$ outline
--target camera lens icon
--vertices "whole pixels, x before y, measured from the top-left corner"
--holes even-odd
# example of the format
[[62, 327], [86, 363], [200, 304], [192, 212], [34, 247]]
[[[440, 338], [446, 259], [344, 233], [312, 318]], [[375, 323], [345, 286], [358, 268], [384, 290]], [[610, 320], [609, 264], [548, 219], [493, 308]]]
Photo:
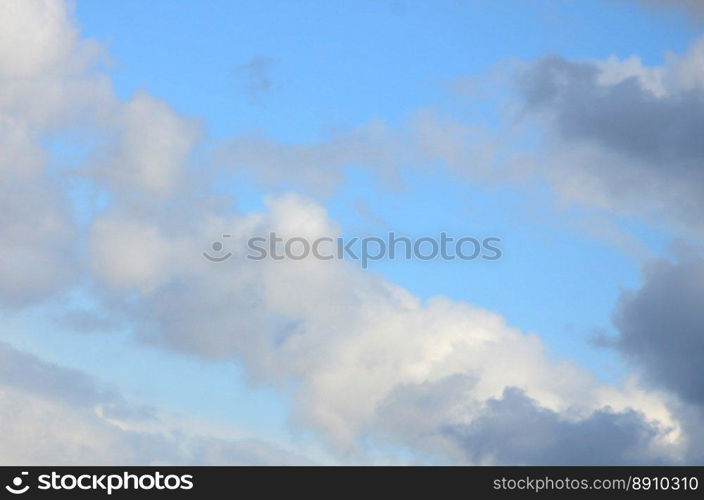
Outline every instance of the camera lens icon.
[[[216, 255], [222, 252], [224, 247], [222, 242], [216, 241], [211, 244], [212, 251], [216, 254], [215, 256], [211, 255], [207, 252], [203, 252], [203, 256], [208, 260], [212, 262], [222, 262], [228, 259], [232, 256], [232, 252], [227, 252], [221, 255]], [[228, 234], [223, 234], [222, 238], [228, 238], [232, 236]]]
[[29, 472], [22, 472], [21, 475], [14, 478], [13, 477], [12, 484], [5, 487], [7, 491], [13, 494], [17, 495], [26, 493], [30, 489], [29, 485], [22, 486], [23, 484], [23, 476], [27, 476]]

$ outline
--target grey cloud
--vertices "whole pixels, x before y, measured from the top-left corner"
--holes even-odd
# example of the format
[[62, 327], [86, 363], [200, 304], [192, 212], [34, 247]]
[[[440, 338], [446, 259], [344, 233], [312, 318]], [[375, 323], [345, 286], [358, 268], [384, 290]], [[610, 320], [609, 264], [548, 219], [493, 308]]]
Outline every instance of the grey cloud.
[[[244, 236], [255, 227], [287, 230], [291, 234], [329, 235], [337, 231], [322, 207], [295, 197], [273, 201], [268, 213], [233, 216], [231, 209], [219, 210], [192, 202], [215, 194], [187, 174], [200, 138], [197, 124], [176, 114], [167, 104], [141, 93], [122, 105], [111, 95], [109, 106], [98, 105], [110, 133], [102, 155], [87, 176], [110, 194], [107, 208], [89, 221], [87, 253], [92, 266], [85, 271], [93, 290], [128, 318], [142, 338], [206, 358], [228, 358], [243, 361], [253, 380], [296, 386], [294, 412], [340, 448], [348, 451], [368, 429], [379, 423], [375, 410], [398, 387], [421, 380], [421, 395], [402, 389], [387, 411], [400, 423], [409, 414], [400, 444], [417, 443], [439, 453], [451, 446], [470, 459], [538, 460], [524, 448], [504, 447], [488, 416], [466, 426], [457, 417], [482, 408], [483, 398], [466, 395], [474, 376], [492, 390], [517, 384], [565, 405], [594, 403], [599, 385], [579, 369], [549, 362], [537, 337], [510, 329], [498, 315], [461, 303], [439, 298], [423, 301], [379, 277], [372, 277], [342, 265], [238, 265], [214, 267], [199, 257], [204, 244], [227, 229]], [[33, 463], [94, 463], [289, 462], [294, 458], [267, 444], [196, 436], [161, 421], [158, 411], [136, 408], [85, 376], [6, 349], [0, 384], [0, 460]], [[334, 189], [348, 166], [365, 165], [388, 177], [414, 157], [416, 164], [446, 163], [454, 168], [475, 164], [492, 165], [495, 145], [461, 124], [424, 115], [409, 124], [410, 130], [395, 133], [378, 123], [310, 145], [284, 144], [264, 138], [238, 138], [223, 148], [227, 164], [251, 169], [263, 178], [279, 185], [301, 184], [324, 191]], [[522, 409], [537, 433], [553, 426], [561, 437], [586, 430], [512, 394], [487, 406], [487, 412], [512, 423], [507, 407]], [[623, 447], [637, 446], [639, 433], [634, 413], [615, 414], [596, 425]], [[12, 209], [29, 205], [26, 198], [11, 206], [7, 222], [20, 228], [22, 248], [40, 240], [31, 231], [36, 221], [17, 218]], [[3, 74], [40, 74], [43, 67], [65, 67], [60, 57], [25, 67], [28, 58], [14, 58]], [[268, 64], [259, 62], [248, 69], [255, 89], [269, 89]], [[42, 168], [41, 152], [31, 148], [28, 160], [11, 161], [25, 174], [29, 163]], [[58, 90], [60, 109], [91, 106]], [[63, 225], [44, 217], [52, 231], [43, 237], [70, 234]], [[545, 451], [548, 457], [571, 459], [550, 440]], [[37, 113], [47, 107], [31, 91], [20, 109], [32, 102]], [[42, 55], [46, 30], [27, 30], [40, 36], [37, 54]], [[14, 7], [30, 5], [40, 13], [41, 2], [16, 1]], [[59, 127], [64, 113], [53, 113], [50, 121]], [[51, 205], [32, 214], [57, 214]], [[35, 115], [21, 119], [34, 127], [39, 120]], [[88, 95], [81, 86], [71, 92], [79, 98]], [[51, 254], [57, 247], [53, 238], [45, 238]], [[11, 36], [7, 52], [17, 53]], [[62, 265], [48, 265], [40, 269], [62, 269]], [[32, 261], [22, 269], [38, 270]], [[61, 186], [57, 185], [57, 196], [63, 199]]]
[[608, 149], [647, 161], [653, 168], [668, 171], [672, 175], [681, 174], [700, 184], [704, 181], [704, 175], [699, 167], [704, 156], [704, 146], [698, 132], [704, 124], [704, 93], [690, 90], [659, 97], [643, 87], [639, 80], [633, 77], [611, 85], [598, 84], [599, 69], [594, 64], [569, 62], [556, 56], [539, 62], [523, 75], [522, 88], [528, 110], [544, 110], [552, 112], [556, 122], [556, 129], [566, 140], [585, 140], [592, 141]]
[[49, 363], [33, 355], [20, 351], [5, 343], [0, 343], [0, 429], [0, 464], [15, 465], [72, 465], [90, 463], [96, 465], [137, 464], [241, 465], [246, 464], [274, 465], [311, 463], [306, 458], [257, 439], [230, 439], [190, 433], [173, 424], [164, 421], [156, 409], [131, 405], [116, 392], [102, 388], [96, 380], [81, 372]]
[[90, 411], [99, 407], [104, 416], [125, 421], [147, 421], [156, 419], [155, 410], [150, 407], [130, 405], [115, 391], [104, 387], [93, 378], [79, 371], [48, 363], [35, 356], [16, 349], [5, 342], [0, 342], [0, 386], [9, 387], [26, 395], [68, 406], [74, 409]]
[[0, 385], [8, 385], [27, 393], [36, 395], [43, 398], [58, 400], [73, 406], [91, 406], [101, 403], [111, 402], [115, 398], [114, 394], [99, 388], [95, 383], [93, 379], [77, 371], [48, 364], [36, 357], [20, 351], [5, 343], [0, 342]]
[[[703, 229], [698, 215], [704, 208], [704, 145], [699, 134], [704, 126], [704, 91], [696, 85], [671, 86], [666, 92], [656, 92], [635, 75], [607, 83], [600, 79], [604, 69], [595, 63], [572, 62], [559, 57], [551, 57], [534, 64], [522, 74], [519, 86], [526, 115], [536, 117], [547, 125], [549, 139], [546, 160], [551, 163], [550, 172], [560, 188], [587, 203], [606, 203], [609, 208], [628, 210], [645, 210], [646, 215], [663, 216], [698, 231]], [[676, 76], [683, 78], [693, 71], [682, 66]]]
[[[671, 57], [667, 65], [657, 68], [645, 68], [639, 61], [573, 62], [555, 56], [532, 65], [523, 75], [519, 85], [525, 114], [540, 121], [547, 132], [545, 156], [546, 169], [558, 191], [575, 201], [631, 213], [648, 219], [669, 222], [671, 229], [682, 230], [696, 239], [704, 235], [700, 214], [704, 208], [704, 147], [700, 135], [704, 122], [704, 89], [701, 72], [702, 44], [700, 40], [682, 57]], [[701, 460], [701, 432], [704, 389], [700, 374], [704, 351], [704, 316], [701, 305], [704, 294], [704, 260], [691, 251], [682, 253], [676, 263], [664, 260], [651, 263], [645, 270], [645, 281], [640, 289], [623, 294], [612, 318], [619, 334], [606, 343], [617, 348], [640, 372], [642, 379], [654, 388], [667, 391], [670, 409], [680, 424], [684, 436], [687, 461]]]
[[663, 260], [651, 264], [646, 271], [645, 283], [639, 290], [623, 294], [613, 319], [619, 331], [617, 345], [627, 358], [639, 366], [650, 381], [661, 387], [674, 391], [686, 401], [704, 407], [704, 381], [702, 377], [702, 365], [704, 358], [704, 259], [693, 256], [684, 256], [676, 263]]
[[562, 415], [540, 406], [516, 388], [507, 388], [501, 399], [490, 399], [481, 414], [469, 424], [445, 427], [444, 432], [458, 443], [470, 461], [482, 463], [538, 465], [599, 465], [654, 464], [659, 461], [647, 451], [657, 433], [657, 429], [645, 421], [642, 415], [632, 410], [619, 413], [606, 409], [596, 411], [586, 419], [568, 420]]
[[692, 404], [673, 404], [678, 419], [684, 434], [687, 438], [685, 450], [685, 460], [687, 464], [694, 465], [704, 465], [704, 433], [701, 432], [704, 427], [704, 407]]
[[397, 386], [377, 408], [377, 419], [380, 428], [401, 440], [436, 457], [441, 461], [450, 457], [455, 461], [464, 459], [462, 451], [456, 449], [456, 441], [442, 432], [442, 428], [459, 416], [466, 415], [469, 411], [477, 408], [476, 402], [468, 395], [478, 380], [470, 375], [454, 374], [436, 381], [428, 381], [417, 384], [405, 384]]
[[[199, 256], [209, 238], [227, 228], [233, 253], [244, 246], [246, 234], [266, 234], [271, 228], [283, 235], [298, 230], [314, 235], [335, 234], [326, 213], [315, 202], [291, 196], [269, 201], [268, 210], [256, 216], [212, 220], [204, 214], [199, 231], [181, 233], [160, 230], [168, 236], [143, 267], [139, 261], [148, 250], [141, 239], [141, 252], [125, 262], [109, 257], [99, 269], [108, 276], [103, 283], [115, 301], [115, 306], [133, 319], [142, 340], [207, 359], [234, 359], [242, 363], [254, 381], [275, 385], [295, 381], [293, 421], [320, 430], [337, 451], [349, 452], [368, 435], [382, 442], [392, 441], [433, 456], [438, 462], [471, 461], [456, 433], [450, 432], [468, 413], [481, 410], [486, 392], [520, 384], [530, 393], [554, 398], [583, 412], [604, 407], [597, 383], [587, 374], [569, 364], [553, 365], [544, 356], [539, 340], [508, 328], [499, 316], [445, 299], [432, 300], [424, 305], [405, 291], [348, 266], [301, 262], [299, 266], [266, 261], [255, 265], [237, 255], [226, 264], [214, 266]], [[135, 265], [142, 275], [155, 264], [155, 276], [137, 301], [119, 299], [126, 289], [112, 286], [110, 276], [124, 277]], [[107, 235], [131, 238], [118, 224], [107, 231]], [[127, 246], [111, 242], [105, 248], [110, 253]], [[626, 394], [618, 403], [622, 409], [630, 396]], [[556, 449], [549, 448], [550, 457], [558, 457]], [[473, 393], [476, 384], [483, 387], [477, 395]], [[555, 420], [562, 422], [563, 415], [552, 414]]]
[[76, 232], [66, 201], [58, 191], [45, 178], [35, 178], [28, 181], [15, 182], [10, 175], [4, 176], [0, 168], [0, 254], [0, 304], [9, 307], [22, 307], [42, 300], [61, 290], [75, 278], [77, 270], [75, 240]]
[[483, 404], [470, 396], [477, 381], [475, 377], [455, 375], [431, 383], [409, 384], [397, 388], [378, 410], [379, 422], [390, 432], [434, 457], [451, 457], [455, 462], [507, 465], [587, 465], [656, 463], [666, 460], [653, 447], [659, 429], [644, 420], [642, 414], [632, 410], [617, 412], [604, 408], [595, 411], [585, 418], [576, 418], [568, 411], [559, 413], [543, 407], [517, 387], [506, 387], [501, 398], [490, 399]]
[[91, 42], [78, 39], [73, 22], [71, 8], [65, 2], [25, 1], [3, 1], [3, 14], [0, 18], [0, 104], [0, 254], [0, 306], [21, 307], [33, 304], [48, 298], [75, 280], [77, 274], [76, 225], [72, 218], [70, 198], [67, 194], [65, 180], [57, 170], [50, 153], [44, 149], [47, 133], [58, 139], [65, 127], [72, 127], [110, 107], [112, 94], [106, 78], [90, 70], [99, 59], [98, 49]]

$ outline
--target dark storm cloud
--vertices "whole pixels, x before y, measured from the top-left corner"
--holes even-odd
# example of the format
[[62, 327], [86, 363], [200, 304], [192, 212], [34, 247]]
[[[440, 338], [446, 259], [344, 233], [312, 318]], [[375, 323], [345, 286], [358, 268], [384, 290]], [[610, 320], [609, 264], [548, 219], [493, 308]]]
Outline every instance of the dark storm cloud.
[[445, 428], [445, 433], [458, 442], [471, 462], [490, 462], [498, 464], [551, 465], [616, 465], [645, 463], [652, 464], [657, 460], [647, 452], [648, 444], [656, 435], [657, 429], [647, 423], [639, 413], [632, 411], [617, 413], [604, 409], [595, 412], [586, 419], [571, 421], [551, 410], [539, 406], [517, 388], [507, 388], [501, 399], [489, 400], [483, 413], [469, 424]]
[[620, 333], [617, 345], [627, 358], [639, 366], [649, 380], [659, 386], [676, 392], [683, 400], [700, 406], [704, 405], [704, 381], [702, 369], [704, 365], [704, 259], [688, 256], [676, 263], [661, 261], [651, 265], [647, 271], [645, 283], [638, 291], [624, 294], [613, 319]]

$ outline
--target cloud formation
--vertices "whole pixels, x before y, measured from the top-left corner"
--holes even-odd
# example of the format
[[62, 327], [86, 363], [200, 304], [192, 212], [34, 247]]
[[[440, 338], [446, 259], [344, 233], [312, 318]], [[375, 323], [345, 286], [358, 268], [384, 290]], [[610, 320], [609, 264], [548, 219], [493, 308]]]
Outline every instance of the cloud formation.
[[[669, 426], [675, 425], [657, 396], [632, 388], [619, 389], [602, 386], [587, 372], [571, 364], [550, 362], [538, 337], [513, 330], [495, 313], [440, 297], [425, 302], [379, 277], [368, 275], [348, 263], [312, 261], [254, 262], [243, 259], [246, 235], [275, 232], [282, 237], [301, 235], [310, 238], [337, 235], [338, 230], [321, 206], [298, 195], [270, 199], [267, 212], [218, 218], [205, 209], [200, 213], [196, 231], [167, 232], [158, 222], [162, 218], [131, 220], [124, 213], [114, 220], [109, 213], [96, 220], [98, 246], [93, 247], [95, 277], [111, 298], [111, 306], [132, 318], [145, 341], [207, 359], [241, 359], [254, 379], [277, 385], [295, 381], [295, 422], [318, 430], [340, 451], [358, 453], [362, 436], [377, 436], [381, 441], [393, 438], [427, 452], [461, 461], [479, 457], [463, 453], [458, 439], [449, 439], [441, 430], [480, 418], [487, 400], [501, 397], [507, 388], [518, 387], [559, 420], [558, 413], [567, 412], [578, 422], [609, 405], [624, 413], [632, 406], [665, 423], [660, 434], [650, 436], [667, 442]], [[209, 236], [225, 231], [232, 235], [227, 244], [235, 257], [217, 266], [198, 256]], [[432, 402], [432, 417], [410, 417], [421, 410], [416, 399], [398, 396], [408, 387], [425, 387]], [[456, 393], [446, 381], [472, 379]], [[144, 247], [145, 234], [158, 235], [159, 243]], [[131, 258], [123, 258], [130, 248], [138, 249]], [[397, 426], [408, 429], [403, 434], [394, 430]], [[665, 448], [659, 456], [670, 456]], [[417, 440], [419, 433], [429, 439]]]
[[575, 420], [540, 406], [515, 388], [507, 388], [501, 398], [490, 399], [478, 418], [468, 424], [446, 427], [444, 432], [457, 442], [472, 462], [511, 465], [537, 464], [546, 465], [654, 465], [663, 459], [653, 447], [654, 439], [659, 432], [656, 425], [647, 422], [642, 415], [632, 410], [615, 412], [607, 408], [598, 410], [585, 418]]
[[704, 124], [704, 74], [701, 62], [704, 58], [704, 43], [698, 41], [683, 57], [672, 56], [666, 66], [651, 68], [643, 66], [638, 59], [576, 62], [557, 57], [548, 58], [530, 65], [521, 75], [519, 88], [525, 115], [535, 118], [546, 132], [545, 162], [548, 166], [546, 171], [563, 197], [580, 203], [674, 222], [701, 236], [702, 230], [700, 217], [704, 179], [702, 168], [704, 149], [697, 132]]
[[617, 345], [627, 357], [643, 370], [649, 380], [679, 395], [684, 401], [704, 407], [704, 382], [700, 376], [702, 359], [704, 359], [704, 313], [701, 304], [704, 299], [704, 260], [696, 255], [688, 255], [674, 263], [667, 260], [654, 261], [646, 268], [645, 281], [642, 287], [636, 291], [625, 293], [622, 297], [614, 319], [620, 334]]
[[[544, 171], [563, 199], [659, 222], [672, 231], [686, 236], [691, 241], [701, 242], [704, 234], [700, 216], [704, 191], [704, 151], [698, 132], [704, 124], [704, 43], [700, 38], [682, 55], [668, 55], [666, 65], [647, 67], [636, 57], [620, 60], [612, 57], [604, 61], [572, 61], [559, 57], [548, 58], [529, 65], [522, 74], [519, 85], [523, 113], [539, 124], [544, 133]], [[645, 267], [643, 284], [640, 289], [622, 294], [614, 314], [614, 323], [619, 333], [614, 344], [648, 384], [668, 393], [669, 406], [689, 438], [685, 453], [689, 461], [701, 461], [702, 436], [698, 430], [704, 421], [702, 388], [697, 374], [704, 354], [700, 307], [704, 274], [699, 250], [691, 249], [681, 253], [676, 262], [664, 259], [651, 262]]]
[[76, 249], [74, 245], [77, 228], [72, 218], [71, 207], [64, 190], [64, 180], [58, 172], [49, 173], [49, 159], [41, 143], [47, 135], [83, 119], [88, 110], [96, 110], [109, 101], [109, 84], [104, 76], [92, 72], [90, 67], [100, 53], [92, 43], [79, 40], [64, 2], [49, 1], [7, 2], [3, 7], [3, 15], [0, 22], [0, 77], [2, 88], [0, 96], [0, 236], [0, 303], [12, 307], [27, 305], [48, 297], [75, 278]]
[[[80, 274], [106, 310], [127, 320], [143, 342], [205, 359], [241, 362], [251, 379], [276, 386], [295, 385], [293, 419], [298, 425], [316, 430], [340, 452], [364, 455], [362, 443], [370, 436], [453, 462], [529, 463], [594, 461], [677, 460], [681, 436], [678, 423], [658, 392], [641, 389], [634, 383], [612, 388], [571, 363], [551, 361], [539, 337], [510, 327], [499, 314], [439, 296], [425, 301], [388, 281], [341, 262], [251, 262], [241, 258], [247, 236], [274, 231], [281, 236], [337, 236], [341, 231], [320, 203], [296, 193], [269, 198], [265, 210], [240, 214], [208, 188], [208, 168], [194, 173], [193, 158], [201, 133], [196, 121], [175, 112], [168, 104], [143, 92], [123, 101], [114, 95], [106, 78], [94, 70], [95, 46], [78, 39], [64, 3], [58, 0], [13, 0], [9, 6], [23, 28], [18, 31], [10, 21], [0, 41], [0, 67], [8, 92], [0, 94], [0, 123], [8, 124], [8, 152], [0, 161], [0, 175], [21, 195], [2, 199], [14, 217], [0, 219], [0, 231], [11, 260], [1, 271], [0, 300], [13, 308], [60, 293]], [[671, 90], [664, 81], [614, 75], [594, 66], [553, 59], [538, 64], [526, 74], [523, 87], [528, 113], [546, 113], [559, 141], [570, 144], [583, 141], [605, 153], [629, 158], [634, 166], [622, 173], [584, 167], [583, 175], [595, 179], [613, 204], [642, 177], [638, 193], [661, 181], [668, 187], [661, 204], [676, 203], [679, 218], [701, 203], [695, 195], [702, 183], [694, 164], [702, 151], [687, 128], [699, 122], [698, 72], [681, 72], [690, 79]], [[3, 456], [16, 462], [185, 463], [192, 461], [257, 462], [293, 460], [258, 443], [224, 442], [201, 436], [175, 437], [147, 425], [116, 395], [99, 390], [82, 375], [49, 366], [5, 346], [2, 352], [0, 422], [7, 422]], [[328, 191], [341, 180], [343, 167], [360, 162], [388, 172], [403, 164], [409, 150], [419, 163], [443, 162], [459, 169], [478, 155], [492, 165], [492, 145], [482, 147], [471, 129], [422, 113], [409, 129], [398, 134], [376, 125], [311, 148], [280, 144], [266, 139], [233, 138], [221, 151], [226, 160], [278, 183], [294, 179]], [[101, 139], [82, 165], [81, 178], [108, 200], [79, 224], [71, 209], [71, 198], [43, 154], [41, 139], [50, 131], [88, 122]], [[217, 267], [200, 256], [213, 238], [226, 233], [235, 258]], [[499, 438], [501, 428], [518, 420], [541, 438], [525, 444], [520, 434], [507, 441]], [[652, 132], [664, 115], [672, 127], [676, 149]], [[600, 449], [570, 448], [592, 433], [603, 437]], [[661, 167], [670, 160], [686, 182], [670, 180]], [[608, 109], [622, 99], [628, 117]], [[26, 445], [37, 437], [48, 446], [37, 450]], [[40, 240], [28, 227], [56, 237]], [[19, 47], [26, 57], [18, 58], [9, 47]]]
[[191, 433], [183, 423], [168, 422], [155, 408], [134, 406], [114, 391], [105, 389], [92, 378], [80, 372], [50, 364], [32, 355], [19, 351], [6, 343], [0, 344], [0, 465], [95, 465], [202, 464], [302, 464], [310, 462], [306, 459], [256, 439], [228, 439], [212, 435]]

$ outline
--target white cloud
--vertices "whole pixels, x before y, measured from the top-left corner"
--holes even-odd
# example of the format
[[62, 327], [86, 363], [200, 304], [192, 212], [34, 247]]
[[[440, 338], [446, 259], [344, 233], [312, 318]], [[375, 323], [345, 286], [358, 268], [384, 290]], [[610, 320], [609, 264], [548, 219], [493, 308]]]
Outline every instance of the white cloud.
[[179, 116], [165, 103], [143, 92], [139, 92], [120, 108], [113, 127], [117, 130], [118, 137], [104, 158], [99, 158], [106, 164], [98, 170], [114, 186], [123, 189], [137, 190], [144, 196], [169, 194], [180, 187], [186, 181], [186, 169], [191, 151], [199, 135], [199, 127], [194, 121]]
[[99, 54], [92, 43], [79, 40], [68, 9], [63, 1], [11, 0], [3, 3], [3, 14], [0, 19], [0, 205], [2, 215], [0, 219], [0, 303], [11, 306], [20, 306], [44, 299], [59, 290], [75, 277], [76, 244], [75, 237], [77, 233], [61, 175], [45, 168], [50, 159], [41, 146], [48, 133], [78, 122], [99, 109], [108, 108], [112, 101], [109, 83], [105, 76], [92, 72], [91, 65]]
[[36, 1], [9, 0], [3, 4], [3, 15], [0, 21], [0, 74], [6, 78], [32, 78], [58, 69], [73, 56], [72, 51], [77, 40], [77, 33], [70, 18], [66, 3], [61, 0], [46, 0]]
[[[638, 429], [651, 427], [648, 421], [659, 420], [658, 434], [635, 433], [674, 447], [668, 427], [677, 426], [659, 394], [636, 389], [603, 386], [582, 368], [549, 360], [538, 336], [511, 329], [498, 314], [442, 297], [424, 301], [378, 276], [366, 274], [346, 263], [313, 261], [251, 262], [242, 257], [247, 235], [275, 230], [279, 235], [318, 236], [338, 234], [339, 230], [320, 204], [295, 194], [272, 199], [263, 213], [237, 214], [199, 189], [206, 185], [189, 171], [189, 159], [198, 141], [197, 125], [146, 93], [120, 103], [104, 78], [90, 70], [89, 46], [77, 40], [63, 2], [12, 2], [13, 15], [43, 33], [31, 36], [12, 30], [5, 33], [2, 69], [8, 76], [6, 99], [0, 99], [0, 118], [15, 131], [11, 137], [12, 164], [1, 161], [3, 178], [21, 181], [28, 194], [12, 201], [8, 210], [24, 217], [0, 221], [15, 257], [2, 273], [28, 284], [44, 269], [53, 278], [25, 295], [34, 299], [60, 289], [57, 273], [85, 271], [105, 304], [129, 318], [142, 340], [206, 359], [226, 358], [242, 362], [254, 380], [295, 386], [295, 420], [320, 431], [341, 451], [359, 450], [364, 437], [397, 440], [403, 445], [457, 460], [478, 460], [460, 442], [493, 404], [517, 389], [530, 400], [529, 408], [569, 433], [596, 415], [625, 413]], [[0, 403], [0, 419], [7, 422], [6, 460], [46, 463], [61, 460], [56, 450], [65, 449], [65, 462], [119, 463], [196, 460], [199, 455], [227, 461], [229, 445], [201, 441], [201, 451], [173, 455], [173, 439], [95, 411], [103, 398], [88, 390], [88, 404], [76, 406], [19, 384], [7, 382]], [[405, 145], [423, 162], [445, 161], [456, 168], [471, 167], [473, 152], [482, 151], [481, 168], [492, 164], [495, 152], [458, 125], [423, 114], [410, 130], [396, 135], [378, 124], [314, 147], [285, 146], [266, 140], [234, 139], [222, 153], [230, 163], [250, 168], [272, 182], [296, 182], [323, 191], [334, 188], [347, 164], [369, 164], [387, 176], [408, 158]], [[91, 157], [86, 177], [110, 195], [108, 206], [91, 220], [86, 229], [88, 266], [70, 269], [80, 233], [71, 218], [64, 189], [47, 170], [38, 140], [42, 132], [86, 117], [103, 127], [108, 145]], [[407, 387], [444, 388], [447, 380], [469, 380], [473, 383], [434, 393], [439, 409], [428, 421], [417, 417], [414, 399], [396, 397]], [[217, 266], [199, 256], [211, 240], [230, 233], [229, 247], [236, 255]], [[391, 406], [395, 415], [414, 414], [406, 433], [389, 432], [383, 409]], [[7, 47], [19, 42], [29, 60], [25, 62], [7, 54]], [[58, 238], [42, 241], [30, 230], [35, 226]], [[12, 283], [2, 292], [21, 296], [22, 289]], [[462, 429], [460, 440], [448, 437], [447, 428]], [[429, 438], [422, 442], [408, 436], [423, 431]], [[47, 441], [56, 445], [37, 449], [29, 445]], [[38, 200], [26, 214], [22, 210], [28, 200]], [[56, 371], [65, 388], [73, 383]], [[44, 51], [48, 39], [56, 42], [57, 47]], [[256, 449], [246, 460], [258, 460]], [[670, 458], [670, 448], [659, 453]], [[9, 351], [11, 359], [22, 355]]]
[[[200, 256], [198, 241], [205, 250], [210, 239], [207, 231], [165, 236], [160, 258], [148, 258], [154, 267], [133, 267], [140, 258], [121, 259], [120, 246], [106, 245], [98, 269], [112, 268], [113, 276], [160, 274], [159, 284], [141, 293], [128, 307], [146, 340], [206, 358], [242, 359], [255, 379], [275, 384], [296, 381], [295, 421], [318, 429], [341, 450], [358, 451], [359, 439], [368, 434], [384, 439], [385, 417], [377, 411], [401, 386], [436, 383], [450, 377], [470, 377], [473, 382], [452, 405], [455, 410], [442, 413], [435, 429], [434, 449], [444, 442], [444, 453], [456, 458], [461, 455], [441, 432], [443, 426], [465, 424], [481, 414], [482, 402], [500, 397], [507, 388], [519, 388], [545, 408], [579, 420], [608, 405], [621, 412], [633, 407], [662, 422], [663, 428], [676, 425], [659, 396], [636, 390], [606, 389], [585, 371], [570, 364], [549, 362], [539, 338], [510, 328], [498, 314], [439, 297], [425, 303], [403, 289], [345, 263], [309, 260], [297, 262], [247, 261], [242, 254], [246, 234], [267, 234], [272, 230], [282, 237], [298, 235], [310, 238], [338, 235], [338, 229], [319, 205], [296, 195], [270, 200], [267, 212], [219, 220], [221, 226], [209, 235], [227, 232], [234, 235], [227, 248], [236, 254], [223, 264], [211, 264]], [[216, 228], [212, 214], [202, 212], [200, 228]], [[109, 275], [102, 283], [117, 291]], [[166, 234], [156, 224], [151, 232]]]

